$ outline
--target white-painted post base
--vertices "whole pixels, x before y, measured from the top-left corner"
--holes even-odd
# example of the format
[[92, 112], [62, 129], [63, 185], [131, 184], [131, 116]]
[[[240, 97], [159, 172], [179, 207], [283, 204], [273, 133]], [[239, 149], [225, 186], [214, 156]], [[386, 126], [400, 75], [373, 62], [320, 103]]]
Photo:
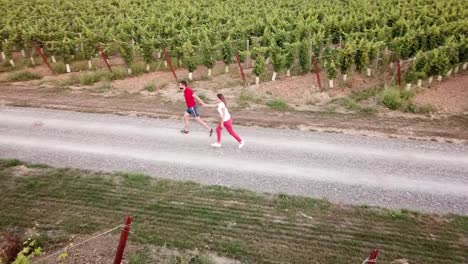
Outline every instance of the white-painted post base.
[[194, 73], [190, 72], [188, 74], [188, 78], [191, 82], [193, 79], [193, 74]]
[[36, 65], [34, 57], [30, 57], [31, 65], [35, 66]]
[[367, 68], [367, 76], [370, 77], [372, 73], [372, 70], [369, 68]]
[[334, 80], [332, 79], [330, 80], [329, 81], [329, 88], [334, 88]]
[[450, 77], [452, 74], [453, 70], [452, 69], [448, 71], [446, 75], [448, 77]]
[[26, 57], [25, 49], [24, 51], [22, 48], [21, 53], [23, 57], [23, 58], [27, 58]]
[[417, 85], [420, 89], [422, 86], [422, 80], [420, 79], [418, 79], [417, 84]]
[[270, 62], [270, 57], [269, 57], [265, 60], [265, 64], [268, 65]]
[[10, 58], [9, 62], [12, 67], [15, 67], [15, 62], [11, 59]]
[[432, 84], [433, 80], [433, 76], [430, 76], [428, 79], [428, 84]]
[[454, 73], [457, 74], [458, 74], [460, 67], [460, 65], [457, 65], [454, 69]]
[[229, 73], [229, 66], [227, 65], [225, 65], [225, 73]]
[[255, 84], [258, 85], [259, 85], [260, 81], [260, 77], [256, 76], [255, 79]]
[[132, 75], [132, 69], [131, 68], [127, 68], [127, 73], [128, 75]]
[[208, 69], [208, 77], [211, 77], [212, 75], [212, 69]]
[[88, 69], [91, 70], [92, 70], [92, 61], [90, 60], [88, 60]]
[[157, 54], [157, 58], [160, 59], [161, 59], [161, 54], [160, 50]]
[[463, 70], [467, 70], [468, 66], [468, 63], [464, 63], [463, 66]]
[[56, 59], [54, 55], [52, 55], [51, 58], [53, 63], [57, 63]]
[[288, 69], [286, 75], [287, 73], [287, 77], [291, 77], [291, 71], [292, 70]]
[[346, 74], [344, 74], [343, 77], [343, 81], [346, 82], [347, 80], [348, 75]]
[[272, 81], [275, 81], [277, 76], [277, 73], [275, 72], [273, 72]]
[[390, 68], [393, 68], [394, 64], [392, 61], [390, 64]]
[[146, 71], [149, 72], [150, 70], [150, 64], [146, 64]]
[[406, 91], [407, 91], [411, 90], [412, 84], [411, 83], [407, 83], [406, 86]]
[[6, 56], [4, 52], [2, 50], [1, 54], [2, 60], [6, 60]]
[[71, 69], [70, 64], [66, 64], [66, 72], [69, 73], [71, 72]]
[[168, 68], [168, 64], [166, 60], [164, 62], [164, 67], [167, 68]]
[[438, 75], [437, 79], [439, 82], [442, 81], [442, 75]]

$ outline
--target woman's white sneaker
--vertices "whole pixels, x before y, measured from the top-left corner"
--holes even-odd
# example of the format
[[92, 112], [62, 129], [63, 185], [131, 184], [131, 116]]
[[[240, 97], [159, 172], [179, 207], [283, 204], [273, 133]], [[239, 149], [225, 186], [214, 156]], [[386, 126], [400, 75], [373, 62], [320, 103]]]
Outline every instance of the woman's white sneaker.
[[221, 144], [219, 143], [214, 143], [212, 144], [211, 145], [211, 146], [215, 147], [219, 147], [217, 148], [221, 147]]
[[245, 143], [245, 142], [246, 141], [242, 140], [239, 145], [239, 149], [243, 148], [243, 147]]

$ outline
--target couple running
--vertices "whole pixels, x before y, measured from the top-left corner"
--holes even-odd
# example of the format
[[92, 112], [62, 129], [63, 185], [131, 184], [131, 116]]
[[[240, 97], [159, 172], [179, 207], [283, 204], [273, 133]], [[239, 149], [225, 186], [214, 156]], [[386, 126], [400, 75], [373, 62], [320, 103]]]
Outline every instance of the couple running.
[[199, 114], [196, 101], [200, 102], [201, 105], [205, 107], [217, 107], [217, 111], [219, 112], [221, 119], [219, 124], [216, 129], [217, 135], [217, 142], [210, 145], [214, 147], [221, 147], [221, 130], [225, 127], [228, 131], [239, 143], [239, 148], [242, 148], [244, 146], [244, 142], [234, 131], [232, 125], [232, 121], [231, 117], [227, 108], [226, 100], [222, 94], [217, 94], [217, 104], [212, 104], [214, 105], [207, 104], [196, 95], [191, 88], [187, 86], [187, 82], [182, 80], [179, 84], [179, 88], [183, 90], [187, 108], [184, 114], [184, 118], [185, 128], [180, 132], [187, 134], [189, 133], [189, 121], [190, 117], [194, 117], [198, 123], [199, 123], [209, 131], [209, 135], [212, 136], [214, 130], [208, 126], [201, 118]]

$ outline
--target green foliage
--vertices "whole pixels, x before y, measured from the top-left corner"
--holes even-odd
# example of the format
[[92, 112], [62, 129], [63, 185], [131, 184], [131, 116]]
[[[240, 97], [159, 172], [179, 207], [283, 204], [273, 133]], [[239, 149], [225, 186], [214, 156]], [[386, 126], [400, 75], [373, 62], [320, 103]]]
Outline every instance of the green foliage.
[[305, 73], [309, 71], [310, 70], [309, 59], [309, 45], [307, 41], [305, 40], [304, 40], [300, 43], [299, 50], [299, 63], [301, 67], [303, 73]]
[[52, 70], [55, 73], [66, 73], [66, 68], [65, 64], [61, 62], [59, 62], [51, 64]]
[[197, 56], [195, 49], [193, 45], [189, 40], [188, 42], [184, 43], [183, 48], [183, 61], [184, 65], [188, 70], [190, 72], [194, 72], [197, 68], [198, 63]]
[[253, 71], [254, 74], [258, 77], [262, 76], [265, 72], [265, 59], [263, 55], [258, 55], [255, 61], [255, 65]]
[[134, 60], [134, 55], [133, 48], [130, 42], [128, 41], [123, 41], [119, 42], [119, 52], [128, 68], [132, 64]]
[[324, 52], [324, 55], [325, 67], [327, 71], [327, 75], [330, 80], [334, 79], [335, 78], [337, 73], [337, 69], [336, 64], [338, 60], [338, 54], [337, 50], [330, 48], [326, 48]]
[[402, 105], [403, 100], [402, 100], [399, 89], [392, 88], [384, 90], [382, 98], [382, 104], [388, 108], [392, 110], [396, 110], [400, 108]]
[[366, 68], [369, 64], [369, 46], [363, 41], [359, 42], [361, 43], [356, 44], [355, 48], [354, 57], [354, 62], [356, 66], [356, 71], [362, 73]]
[[348, 46], [343, 49], [340, 49], [339, 52], [339, 60], [340, 72], [343, 74], [347, 74], [351, 68], [353, 63], [354, 52], [352, 48]]
[[276, 99], [274, 100], [269, 101], [265, 104], [269, 107], [276, 110], [283, 111], [288, 110], [289, 108], [288, 104], [284, 101], [282, 100]]
[[295, 61], [298, 51], [298, 47], [297, 43], [287, 43], [286, 46], [286, 52], [284, 61], [284, 65], [287, 70], [291, 69]]
[[215, 55], [214, 57], [215, 52], [215, 48], [212, 44], [208, 37], [207, 37], [203, 40], [202, 45], [202, 54], [203, 58], [202, 62], [208, 69], [212, 69], [214, 67], [215, 63]]
[[31, 72], [27, 71], [22, 71], [20, 72], [14, 73], [8, 76], [7, 79], [9, 81], [13, 82], [20, 81], [37, 80], [42, 78], [42, 76], [36, 73]]
[[284, 67], [285, 61], [285, 57], [280, 48], [276, 46], [272, 47], [271, 47], [272, 65], [273, 63], [274, 72], [280, 72]]
[[146, 38], [144, 38], [139, 45], [139, 49], [145, 63], [150, 64], [153, 60], [153, 55], [155, 43], [154, 39]]
[[440, 49], [436, 49], [428, 53], [429, 67], [429, 75], [433, 76], [436, 75], [443, 75], [448, 71], [449, 65], [450, 62], [448, 57], [446, 54], [442, 53]]
[[230, 65], [232, 61], [233, 53], [232, 47], [230, 41], [232, 40], [229, 38], [223, 42], [222, 47], [222, 53], [223, 61], [226, 65]]

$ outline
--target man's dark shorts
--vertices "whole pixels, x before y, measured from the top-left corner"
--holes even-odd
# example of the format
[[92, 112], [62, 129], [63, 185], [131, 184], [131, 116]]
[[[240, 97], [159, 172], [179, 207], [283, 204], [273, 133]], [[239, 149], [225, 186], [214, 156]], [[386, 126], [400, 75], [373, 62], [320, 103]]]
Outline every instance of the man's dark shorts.
[[195, 118], [200, 116], [198, 110], [197, 106], [192, 107], [188, 108], [187, 107], [186, 112], [189, 113], [192, 117], [196, 117]]

